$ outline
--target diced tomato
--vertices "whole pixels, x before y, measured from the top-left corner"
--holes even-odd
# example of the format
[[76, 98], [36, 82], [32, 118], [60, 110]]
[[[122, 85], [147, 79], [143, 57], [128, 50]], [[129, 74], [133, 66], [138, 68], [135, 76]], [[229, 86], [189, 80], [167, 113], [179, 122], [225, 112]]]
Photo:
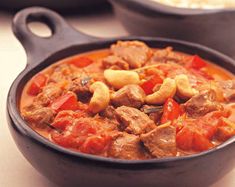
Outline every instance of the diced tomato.
[[57, 112], [61, 111], [62, 110], [77, 110], [78, 108], [78, 103], [76, 95], [72, 92], [67, 92], [67, 93], [61, 96], [54, 101], [52, 102], [51, 107], [51, 108]]
[[193, 145], [193, 141], [194, 135], [193, 129], [189, 128], [191, 127], [186, 126], [184, 127], [177, 133], [176, 138], [176, 142], [178, 147], [183, 150], [191, 150]]
[[173, 121], [173, 120], [178, 118], [180, 116], [181, 112], [180, 106], [174, 99], [170, 98], [168, 98], [164, 105], [163, 110], [163, 114], [161, 119], [161, 123], [166, 123], [168, 121]]
[[108, 137], [96, 136], [92, 136], [88, 138], [87, 139], [85, 142], [82, 146], [80, 150], [85, 153], [96, 154], [98, 154], [104, 151], [105, 148], [109, 143], [111, 139]]
[[155, 74], [157, 75], [153, 75], [151, 78], [140, 85], [143, 90], [144, 90], [147, 95], [150, 94], [154, 93], [153, 92], [153, 89], [156, 84], [162, 84], [163, 80], [162, 79], [159, 75]]
[[199, 122], [197, 126], [200, 131], [204, 136], [204, 137], [208, 139], [212, 139], [212, 138], [215, 134], [218, 128], [218, 125], [216, 124], [211, 124], [205, 121], [206, 122]]
[[207, 114], [200, 119], [198, 120], [197, 125], [198, 128], [203, 135], [208, 139], [212, 139], [213, 137], [216, 133], [219, 126], [221, 117], [227, 116], [227, 111], [215, 111]]
[[75, 111], [77, 112], [70, 110], [65, 110], [61, 111], [57, 114], [55, 119], [59, 119], [62, 118], [67, 117], [75, 119], [78, 118], [76, 119], [83, 117], [85, 117], [87, 114], [85, 112], [81, 111]]
[[28, 94], [31, 95], [35, 96], [36, 95], [40, 92], [41, 92], [42, 88], [46, 85], [47, 79], [47, 78], [44, 74], [41, 73], [37, 74], [34, 78], [33, 76], [32, 81], [27, 91]]
[[67, 127], [72, 125], [72, 119], [64, 117], [65, 118], [62, 118], [58, 120], [57, 119], [53, 121], [53, 123], [51, 125], [56, 128], [58, 129], [65, 130]]
[[[76, 148], [80, 148], [85, 142], [88, 137], [96, 135], [97, 131], [95, 127], [91, 124], [91, 121], [90, 121], [85, 118], [71, 119], [71, 115], [70, 118], [71, 121], [69, 121], [69, 118], [62, 117], [60, 123], [59, 120], [54, 124], [57, 125], [66, 124], [67, 126], [67, 122], [70, 126], [70, 127], [66, 129], [66, 131], [62, 133], [54, 132], [51, 135], [52, 139], [58, 144], [65, 147]], [[73, 122], [73, 126], [71, 126], [70, 122]]]
[[75, 148], [77, 144], [76, 143], [76, 139], [70, 134], [66, 135], [61, 133], [55, 132], [51, 134], [51, 137], [54, 142], [64, 147], [71, 148], [75, 147], [73, 148]]
[[188, 68], [192, 68], [197, 70], [201, 70], [200, 69], [207, 66], [207, 63], [201, 58], [197, 55], [195, 55], [190, 58], [190, 62], [185, 66]]
[[177, 133], [176, 138], [176, 142], [178, 147], [183, 150], [188, 151], [193, 150], [198, 151], [202, 151], [207, 150], [213, 146], [209, 139], [208, 139], [202, 134], [197, 130], [199, 129], [189, 126], [185, 126]]
[[77, 67], [82, 68], [87, 66], [93, 63], [93, 60], [88, 57], [72, 57], [74, 58], [70, 59], [68, 63], [75, 65]]
[[193, 143], [193, 150], [198, 151], [204, 151], [209, 149], [213, 147], [213, 144], [204, 136], [197, 131], [194, 132]]
[[73, 113], [75, 112], [71, 111], [62, 111], [58, 113], [55, 118], [52, 124], [51, 125], [56, 128], [61, 130], [65, 130], [67, 127], [72, 125], [74, 119], [73, 118]]
[[229, 139], [230, 138], [235, 135], [235, 123], [234, 123], [228, 119], [224, 117], [221, 117], [219, 122], [218, 129], [215, 136], [216, 136], [216, 139], [220, 141], [225, 141]]
[[[228, 116], [228, 112], [226, 111], [215, 111], [207, 114], [200, 119], [194, 120], [190, 120], [188, 119], [183, 121], [181, 125], [181, 129], [177, 132], [176, 139], [177, 145], [180, 149], [188, 151], [192, 150], [197, 151], [202, 151], [210, 149], [210, 148], [214, 146], [210, 140], [214, 137], [219, 135], [218, 134], [221, 118], [222, 117]], [[220, 135], [224, 132], [220, 130], [221, 134], [219, 134]], [[227, 131], [224, 133], [226, 137], [226, 132], [230, 133]], [[176, 128], [178, 124], [176, 121]]]
[[229, 126], [222, 126], [218, 127], [218, 129], [216, 135], [216, 139], [223, 142], [227, 140], [233, 136], [235, 135], [235, 129], [234, 129]]
[[86, 137], [93, 134], [96, 134], [96, 129], [92, 124], [91, 125], [92, 121], [87, 121], [82, 118], [80, 119], [79, 119], [73, 127], [72, 131], [71, 132], [73, 135], [77, 137], [82, 136], [86, 136]]

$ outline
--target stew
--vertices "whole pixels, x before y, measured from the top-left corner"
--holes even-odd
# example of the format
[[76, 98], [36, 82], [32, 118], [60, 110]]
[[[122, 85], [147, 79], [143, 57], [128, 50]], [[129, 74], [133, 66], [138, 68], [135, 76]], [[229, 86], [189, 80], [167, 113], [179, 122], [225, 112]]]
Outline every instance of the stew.
[[213, 148], [235, 135], [235, 82], [234, 75], [223, 69], [203, 59], [197, 55], [191, 55], [174, 51], [172, 47], [161, 49], [151, 48], [141, 41], [119, 41], [107, 49], [93, 51], [67, 58], [50, 66], [37, 74], [26, 84], [21, 97], [20, 108], [21, 114], [25, 121], [37, 132], [54, 143], [66, 148], [85, 153], [121, 159], [131, 159], [135, 160], [179, 156], [197, 153]]

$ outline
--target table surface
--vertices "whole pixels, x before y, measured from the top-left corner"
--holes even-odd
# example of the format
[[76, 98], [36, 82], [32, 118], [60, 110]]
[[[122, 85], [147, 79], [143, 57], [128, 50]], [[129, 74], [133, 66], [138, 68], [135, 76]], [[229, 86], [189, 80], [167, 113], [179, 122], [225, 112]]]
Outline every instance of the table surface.
[[[6, 100], [8, 91], [11, 84], [16, 77], [24, 68], [26, 64], [26, 56], [24, 50], [18, 41], [16, 40], [11, 31], [11, 25], [12, 15], [0, 11], [0, 115], [0, 119], [1, 123], [0, 128], [0, 166], [1, 170], [0, 175], [0, 186], [3, 187], [50, 187], [57, 187], [53, 184], [34, 169], [26, 160], [18, 150], [10, 134], [8, 129], [6, 117]], [[66, 19], [77, 29], [91, 35], [103, 37], [109, 37], [127, 35], [127, 32], [110, 11], [91, 15], [66, 16]], [[216, 187], [235, 187], [235, 169], [211, 186]], [[46, 32], [41, 26], [35, 25], [36, 29], [42, 33]]]

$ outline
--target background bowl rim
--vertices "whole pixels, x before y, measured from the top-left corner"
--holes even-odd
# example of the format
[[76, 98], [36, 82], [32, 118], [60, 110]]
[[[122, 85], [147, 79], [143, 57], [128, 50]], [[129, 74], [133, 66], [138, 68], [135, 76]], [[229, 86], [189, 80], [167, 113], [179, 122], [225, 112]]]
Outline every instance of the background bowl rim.
[[184, 8], [171, 6], [167, 5], [157, 2], [150, 0], [107, 0], [112, 4], [118, 4], [122, 6], [126, 6], [127, 8], [132, 10], [136, 12], [143, 12], [147, 14], [148, 15], [152, 15], [157, 13], [166, 14], [177, 16], [195, 16], [206, 15], [224, 12], [234, 12], [235, 10], [235, 8], [231, 8], [213, 9], [200, 9]]

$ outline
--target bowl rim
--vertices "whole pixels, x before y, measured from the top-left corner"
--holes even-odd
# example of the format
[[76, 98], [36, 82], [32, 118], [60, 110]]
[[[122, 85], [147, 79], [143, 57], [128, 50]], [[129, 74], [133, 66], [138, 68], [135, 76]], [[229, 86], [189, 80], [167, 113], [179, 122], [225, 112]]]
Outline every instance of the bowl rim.
[[[207, 9], [202, 9], [184, 8], [171, 6], [167, 5], [151, 0], [109, 0], [110, 3], [114, 4], [118, 4], [124, 6], [125, 6], [129, 9], [131, 9], [136, 12], [143, 12], [148, 15], [150, 14], [151, 15], [158, 13], [171, 15], [178, 16], [196, 16], [213, 14], [217, 13], [228, 12], [234, 12], [235, 10], [235, 8], [227, 8]], [[130, 5], [131, 3], [131, 6], [127, 6]]]
[[[8, 93], [7, 100], [7, 114], [10, 119], [13, 123], [8, 122], [10, 126], [13, 126], [19, 132], [23, 135], [36, 142], [52, 150], [68, 156], [72, 156], [79, 159], [85, 159], [83, 160], [93, 161], [105, 164], [114, 164], [122, 166], [151, 166], [155, 164], [161, 164], [173, 162], [186, 160], [190, 160], [198, 158], [212, 154], [227, 147], [235, 142], [235, 136], [226, 141], [212, 149], [191, 155], [176, 157], [157, 158], [144, 160], [128, 160], [112, 158], [105, 157], [88, 154], [83, 153], [65, 148], [54, 143], [42, 136], [31, 128], [23, 119], [20, 114], [19, 107], [19, 103], [17, 102], [17, 98], [19, 93], [18, 88], [20, 84], [24, 79], [27, 74], [33, 70], [38, 68], [39, 65], [45, 62], [45, 60], [35, 66], [32, 66], [32, 68], [26, 67], [17, 77], [12, 84]], [[138, 40], [146, 42], [161, 42], [172, 43], [183, 46], [187, 48], [195, 48], [211, 55], [213, 55], [224, 61], [228, 62], [230, 64], [235, 66], [235, 61], [231, 58], [217, 51], [199, 44], [194, 43], [181, 40], [171, 39], [159, 37], [124, 37], [107, 39], [103, 39], [99, 41], [95, 41], [88, 43], [88, 45], [103, 44], [109, 44], [116, 41], [121, 40]], [[82, 46], [79, 43], [78, 46]], [[127, 169], [132, 169], [131, 167]], [[63, 49], [65, 50], [69, 48]]]

